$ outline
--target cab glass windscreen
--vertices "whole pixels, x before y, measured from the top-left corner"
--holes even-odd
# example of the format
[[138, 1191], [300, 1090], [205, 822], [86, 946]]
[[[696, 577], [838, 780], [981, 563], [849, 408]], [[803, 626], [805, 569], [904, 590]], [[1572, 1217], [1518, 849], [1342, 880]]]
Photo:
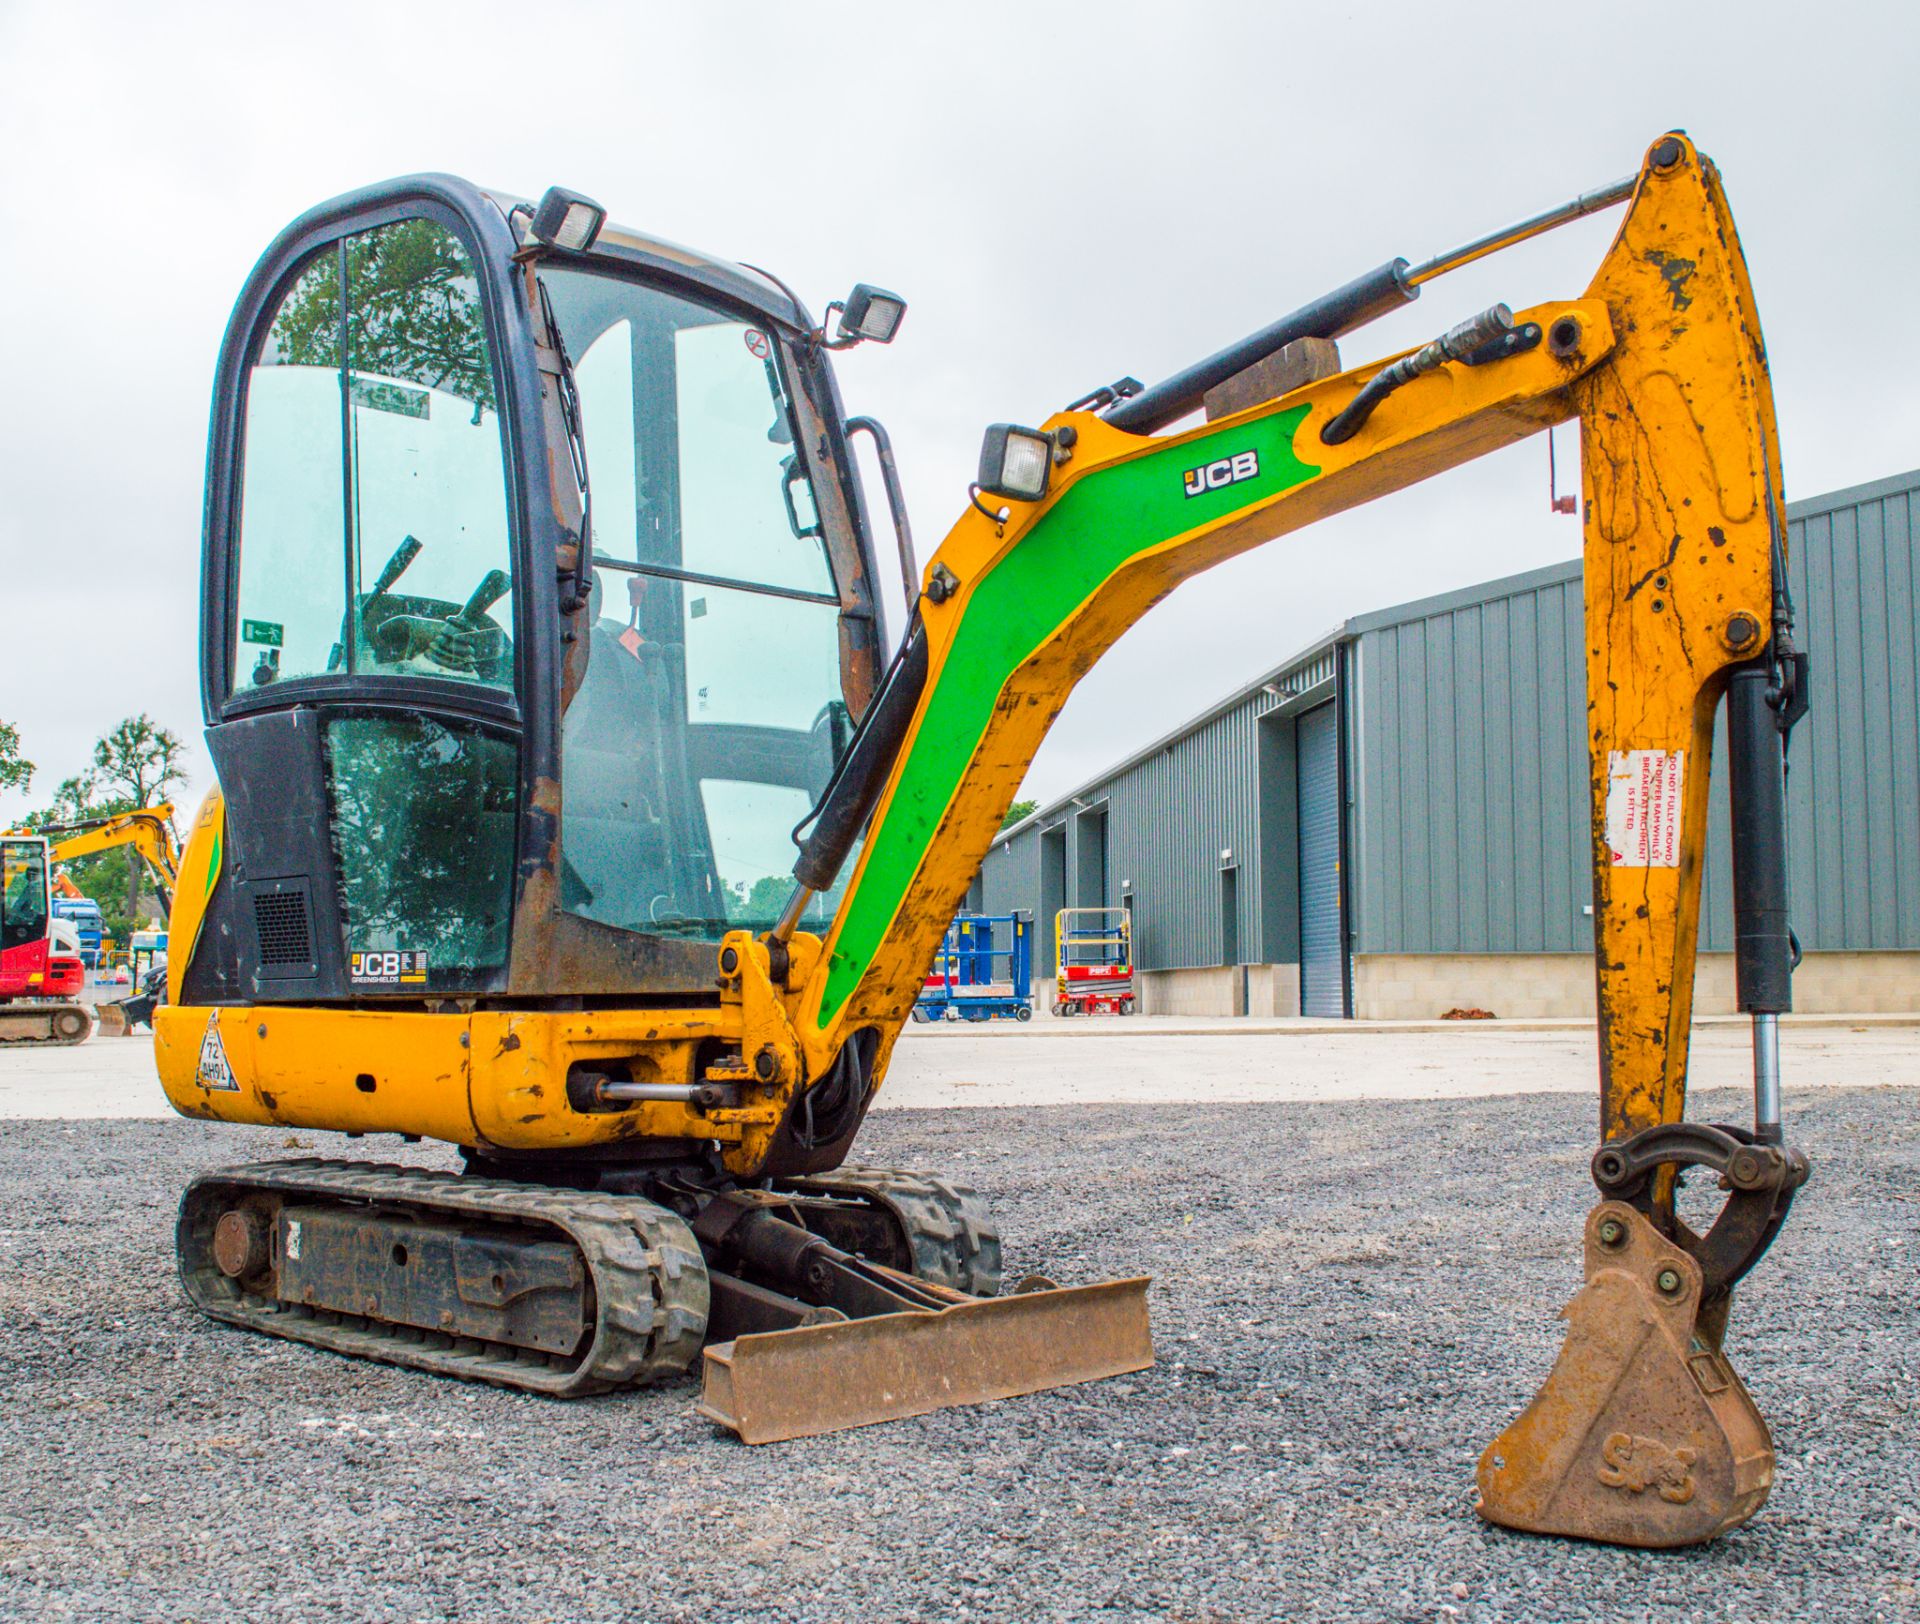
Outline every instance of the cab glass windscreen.
[[630, 280], [550, 267], [541, 271], [574, 364], [591, 480], [595, 563], [586, 676], [562, 720], [562, 907], [597, 922], [643, 933], [713, 939], [731, 928], [771, 926], [792, 888], [793, 830], [815, 805], [852, 733], [843, 687], [843, 618], [806, 463], [797, 446], [780, 336], [750, 318]]
[[434, 220], [404, 220], [342, 239], [308, 260], [274, 314], [248, 378], [233, 684], [239, 694], [314, 675], [439, 677], [509, 688], [512, 683], [512, 603], [505, 478], [493, 369], [477, 280], [461, 242]]

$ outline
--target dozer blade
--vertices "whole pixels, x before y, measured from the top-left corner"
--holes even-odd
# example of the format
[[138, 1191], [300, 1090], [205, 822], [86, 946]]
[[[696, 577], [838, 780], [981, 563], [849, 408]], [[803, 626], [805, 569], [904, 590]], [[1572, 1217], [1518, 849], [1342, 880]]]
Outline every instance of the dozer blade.
[[1703, 1542], [1747, 1520], [1767, 1498], [1775, 1460], [1767, 1427], [1723, 1352], [1699, 1327], [1702, 1275], [1698, 1264], [1627, 1203], [1602, 1201], [1586, 1224], [1586, 1285], [1562, 1314], [1569, 1324], [1566, 1342], [1542, 1389], [1527, 1408], [1485, 1451], [1478, 1469], [1481, 1516], [1510, 1528], [1640, 1547], [1666, 1548]]
[[1144, 1277], [1071, 1288], [1054, 1288], [959, 1303], [938, 1312], [905, 1312], [740, 1337], [705, 1349], [704, 1386], [698, 1410], [752, 1445], [810, 1436], [1075, 1384], [1147, 1368], [1153, 1360]]

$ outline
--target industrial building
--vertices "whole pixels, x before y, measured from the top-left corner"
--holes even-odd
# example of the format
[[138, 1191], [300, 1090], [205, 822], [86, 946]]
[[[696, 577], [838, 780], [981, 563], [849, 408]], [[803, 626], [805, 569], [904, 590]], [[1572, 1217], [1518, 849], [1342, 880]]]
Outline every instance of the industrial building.
[[[1254, 682], [1002, 834], [975, 880], [969, 903], [992, 912], [1031, 908], [1041, 926], [1036, 972], [1051, 973], [1054, 914], [1064, 905], [1131, 908], [1141, 1012], [1430, 1018], [1460, 1006], [1511, 1016], [1591, 1014], [1594, 1004], [1580, 562], [1574, 561], [1357, 617]], [[1813, 657], [1813, 711], [1793, 733], [1789, 783], [1792, 907], [1805, 958], [1795, 982], [1799, 1010], [1920, 1011], [1920, 563], [1915, 557], [1920, 471], [1789, 505], [1790, 574], [1801, 644]], [[1733, 1009], [1727, 810], [1721, 744], [1716, 745], [1697, 1009], [1709, 1013]]]

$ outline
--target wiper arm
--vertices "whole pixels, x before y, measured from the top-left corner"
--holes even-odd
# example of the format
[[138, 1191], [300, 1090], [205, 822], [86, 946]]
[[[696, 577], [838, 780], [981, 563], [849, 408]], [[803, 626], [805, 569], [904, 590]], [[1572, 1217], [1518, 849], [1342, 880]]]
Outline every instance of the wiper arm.
[[557, 360], [557, 377], [562, 419], [567, 434], [570, 457], [581, 501], [582, 518], [571, 581], [559, 604], [562, 614], [572, 615], [590, 600], [593, 550], [592, 499], [579, 396], [573, 366], [544, 279], [535, 276], [548, 340]]

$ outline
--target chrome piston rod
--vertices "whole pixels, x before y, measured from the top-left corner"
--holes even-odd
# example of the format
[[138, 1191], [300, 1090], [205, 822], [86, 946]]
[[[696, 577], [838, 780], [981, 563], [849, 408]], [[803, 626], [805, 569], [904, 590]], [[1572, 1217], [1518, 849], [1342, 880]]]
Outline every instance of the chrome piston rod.
[[1765, 1012], [1752, 1015], [1756, 1135], [1765, 1142], [1778, 1143], [1782, 1137], [1782, 1117], [1778, 1017], [1777, 1013]]

